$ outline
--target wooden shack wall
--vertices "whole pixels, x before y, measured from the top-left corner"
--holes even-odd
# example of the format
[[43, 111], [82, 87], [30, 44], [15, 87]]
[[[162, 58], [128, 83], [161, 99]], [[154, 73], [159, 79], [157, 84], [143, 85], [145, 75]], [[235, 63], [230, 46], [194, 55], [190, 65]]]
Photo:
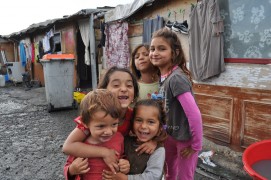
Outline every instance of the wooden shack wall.
[[246, 88], [232, 87], [220, 86], [201, 84], [195, 84], [194, 88], [196, 99], [202, 114], [203, 122], [204, 136], [213, 141], [219, 144], [225, 145], [237, 150], [241, 151], [252, 143], [266, 139], [270, 139], [271, 135], [271, 90], [266, 90]]
[[[184, 21], [184, 20], [188, 20], [190, 11], [191, 9], [191, 3], [195, 4], [196, 0], [176, 1], [167, 1], [159, 0], [151, 6], [144, 7], [141, 9], [134, 15], [129, 18], [130, 21], [128, 34], [130, 43], [130, 50], [132, 51], [137, 45], [142, 43], [143, 37], [142, 39], [143, 29], [143, 20], [146, 19], [151, 19], [156, 18], [159, 14], [159, 16], [164, 18], [165, 22], [169, 20], [172, 22], [176, 21], [180, 23]], [[183, 34], [177, 33], [178, 36], [182, 44], [186, 59], [189, 59], [189, 53], [188, 36]]]
[[[77, 43], [76, 34], [76, 29], [73, 23], [69, 23], [61, 26], [55, 26], [55, 33], [60, 32], [61, 40], [61, 47], [62, 53], [68, 53], [73, 54], [75, 55], [74, 72], [74, 87], [76, 87], [77, 79], [77, 72], [75, 67], [76, 67], [77, 60], [76, 41]], [[39, 62], [34, 62], [34, 69], [33, 67], [34, 74], [34, 78], [35, 80], [39, 80], [43, 86], [45, 85], [44, 78], [44, 74], [42, 64]], [[45, 32], [36, 35], [33, 37], [34, 41], [34, 43], [39, 42], [44, 36]]]
[[0, 43], [0, 49], [3, 50], [4, 50], [6, 57], [7, 61], [12, 62], [14, 62], [19, 59], [17, 58], [19, 57], [15, 58], [16, 54], [14, 52], [18, 49], [16, 45], [16, 43], [10, 42], [4, 42]]

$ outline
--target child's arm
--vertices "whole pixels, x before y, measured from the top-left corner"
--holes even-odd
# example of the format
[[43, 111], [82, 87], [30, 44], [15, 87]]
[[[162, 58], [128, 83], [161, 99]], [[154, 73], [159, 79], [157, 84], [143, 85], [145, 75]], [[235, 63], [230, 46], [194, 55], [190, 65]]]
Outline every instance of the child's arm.
[[82, 142], [85, 140], [86, 136], [83, 132], [83, 131], [77, 128], [75, 128], [70, 134], [64, 143], [62, 150], [65, 154], [69, 154], [74, 156], [77, 157], [89, 158], [96, 157], [101, 157], [108, 166], [112, 172], [115, 172], [115, 169], [118, 169], [118, 163], [117, 165], [118, 157], [117, 159], [118, 153], [118, 152], [112, 149], [110, 149], [103, 147], [91, 146], [84, 143]]
[[138, 155], [139, 155], [143, 153], [152, 154], [155, 150], [157, 146], [157, 142], [152, 140], [151, 140], [147, 142], [146, 142], [139, 146], [136, 150], [137, 153], [138, 151]]
[[69, 180], [76, 179], [76, 175], [83, 174], [84, 174], [89, 171], [88, 163], [88, 159], [78, 158], [75, 159], [74, 157], [70, 156], [68, 156], [66, 163], [64, 167], [64, 172], [65, 180]]
[[69, 167], [74, 160], [74, 157], [70, 156], [68, 156], [67, 159], [66, 163], [64, 167], [64, 174], [65, 180], [70, 180], [75, 179], [75, 175], [71, 174], [69, 171]]
[[190, 131], [192, 135], [192, 144], [191, 146], [192, 150], [196, 151], [200, 151], [202, 147], [202, 140], [203, 136], [202, 127], [202, 119], [200, 111], [196, 103], [194, 98], [191, 93], [192, 92], [187, 92], [182, 94], [177, 97], [183, 108], [189, 123]]

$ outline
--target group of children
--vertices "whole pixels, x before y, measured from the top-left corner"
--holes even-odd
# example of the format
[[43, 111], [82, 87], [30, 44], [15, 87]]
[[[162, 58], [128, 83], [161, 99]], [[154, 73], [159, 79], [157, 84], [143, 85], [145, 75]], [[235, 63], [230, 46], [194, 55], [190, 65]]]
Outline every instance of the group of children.
[[195, 101], [192, 89], [192, 79], [186, 66], [186, 62], [180, 41], [175, 33], [163, 27], [152, 35], [151, 46], [140, 45], [132, 52], [131, 71], [125, 68], [111, 67], [105, 74], [98, 86], [97, 90], [92, 91], [85, 96], [80, 105], [80, 116], [74, 120], [78, 126], [70, 133], [63, 146], [63, 152], [69, 155], [64, 168], [65, 179], [82, 179], [125, 180], [129, 179], [142, 180], [160, 180], [164, 176], [166, 180], [193, 180], [197, 161], [197, 157], [202, 145], [202, 123], [200, 111]]

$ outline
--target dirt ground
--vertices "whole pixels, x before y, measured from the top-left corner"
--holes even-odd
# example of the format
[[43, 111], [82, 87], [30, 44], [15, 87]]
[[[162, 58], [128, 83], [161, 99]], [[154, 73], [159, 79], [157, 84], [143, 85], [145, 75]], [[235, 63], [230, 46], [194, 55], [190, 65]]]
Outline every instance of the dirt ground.
[[[7, 83], [6, 87], [0, 87], [0, 155], [1, 159], [0, 164], [0, 169], [1, 179], [8, 180], [60, 180], [64, 179], [63, 172], [63, 166], [67, 157], [61, 151], [63, 142], [71, 131], [75, 126], [72, 120], [78, 115], [78, 110], [71, 109], [58, 111], [47, 113], [47, 104], [45, 96], [45, 87], [33, 88], [26, 91], [22, 85], [15, 86]], [[219, 146], [207, 140], [204, 140], [204, 147], [203, 151], [214, 150], [215, 154], [211, 160], [217, 165], [216, 169], [204, 164], [199, 159], [198, 167], [196, 173], [195, 179], [250, 179], [242, 169], [241, 153], [236, 153], [225, 147]]]
[[64, 179], [62, 171], [66, 156], [61, 152], [62, 144], [69, 133], [74, 127], [72, 120], [77, 114], [77, 110], [66, 110], [49, 113], [47, 111], [47, 105], [45, 95], [44, 88], [35, 88], [25, 92], [24, 87], [20, 86], [15, 87], [11, 85], [8, 87], [0, 88], [0, 132], [1, 136], [0, 141], [0, 154], [1, 158], [0, 165], [0, 169], [1, 179], [9, 180], [52, 179]]

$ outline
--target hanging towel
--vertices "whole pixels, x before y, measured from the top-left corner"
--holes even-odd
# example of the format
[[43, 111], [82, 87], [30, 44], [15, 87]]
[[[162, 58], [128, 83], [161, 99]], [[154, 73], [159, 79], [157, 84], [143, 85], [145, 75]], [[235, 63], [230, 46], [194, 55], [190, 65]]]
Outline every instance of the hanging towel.
[[21, 42], [19, 46], [20, 50], [20, 60], [23, 67], [27, 66], [26, 65], [26, 53], [24, 45], [25, 44]]
[[47, 53], [51, 50], [49, 38], [49, 36], [45, 35], [47, 36], [44, 36], [43, 40], [42, 40], [44, 52]]

